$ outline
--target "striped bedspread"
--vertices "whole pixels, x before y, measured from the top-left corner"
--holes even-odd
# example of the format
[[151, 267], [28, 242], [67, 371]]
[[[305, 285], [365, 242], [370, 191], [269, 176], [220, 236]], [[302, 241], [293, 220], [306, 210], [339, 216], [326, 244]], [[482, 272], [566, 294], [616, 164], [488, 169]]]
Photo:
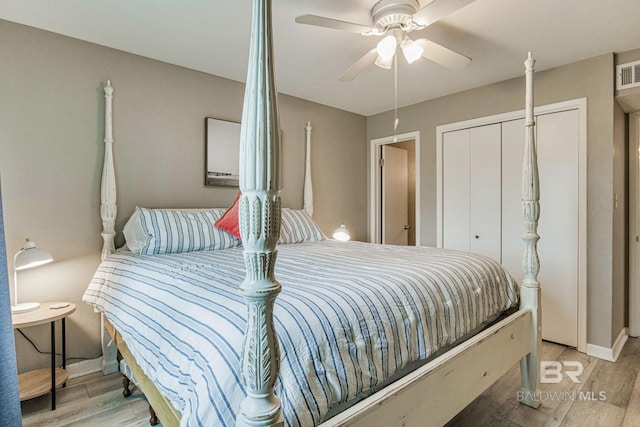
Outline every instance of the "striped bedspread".
[[[413, 361], [425, 358], [439, 349], [452, 343], [494, 315], [512, 307], [517, 302], [517, 287], [514, 280], [496, 262], [484, 257], [461, 252], [422, 247], [400, 247], [328, 240], [279, 246], [276, 276], [282, 285], [282, 291], [276, 302], [274, 316], [281, 347], [281, 372], [275, 389], [282, 401], [286, 424], [290, 426], [311, 426], [321, 422], [331, 407], [351, 399], [373, 387]], [[102, 311], [119, 331], [145, 373], [183, 415], [181, 426], [232, 426], [240, 402], [245, 395], [238, 368], [245, 324], [246, 306], [236, 290], [244, 278], [244, 266], [241, 248], [165, 255], [114, 254], [101, 264], [82, 299]]]

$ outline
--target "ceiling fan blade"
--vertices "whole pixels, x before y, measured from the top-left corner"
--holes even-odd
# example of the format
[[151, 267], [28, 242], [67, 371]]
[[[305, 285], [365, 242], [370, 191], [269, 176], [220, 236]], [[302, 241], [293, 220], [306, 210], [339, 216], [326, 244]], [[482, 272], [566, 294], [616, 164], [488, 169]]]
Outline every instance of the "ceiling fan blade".
[[419, 25], [428, 26], [436, 22], [454, 12], [475, 1], [476, 0], [433, 0], [423, 8], [416, 12], [413, 16], [413, 20]]
[[351, 32], [361, 34], [371, 33], [377, 31], [374, 28], [367, 26], [349, 22], [313, 15], [306, 14], [295, 18], [295, 22], [303, 24], [318, 26], [338, 30]]
[[429, 40], [423, 38], [415, 40], [424, 50], [422, 56], [430, 60], [453, 70], [461, 69], [468, 65], [471, 61], [471, 58], [463, 55], [441, 45]]
[[372, 65], [376, 60], [378, 56], [377, 50], [378, 49], [374, 48], [367, 53], [362, 57], [354, 64], [344, 73], [340, 76], [338, 80], [342, 82], [346, 82], [352, 80], [368, 67]]

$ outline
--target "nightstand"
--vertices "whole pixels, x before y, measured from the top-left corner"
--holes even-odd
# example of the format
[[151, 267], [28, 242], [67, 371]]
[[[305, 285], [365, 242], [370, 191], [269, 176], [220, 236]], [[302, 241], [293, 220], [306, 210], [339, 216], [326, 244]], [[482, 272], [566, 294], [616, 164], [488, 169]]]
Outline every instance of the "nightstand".
[[[51, 392], [52, 411], [56, 408], [56, 388], [66, 383], [68, 376], [66, 369], [66, 336], [65, 319], [76, 310], [75, 304], [63, 302], [45, 302], [36, 310], [12, 315], [13, 328], [17, 329], [49, 323], [51, 327], [51, 368], [41, 369], [27, 372], [19, 375], [19, 395], [21, 401], [37, 397]], [[55, 325], [56, 320], [61, 320], [62, 328], [62, 368], [56, 368]], [[61, 308], [51, 308], [57, 306]]]

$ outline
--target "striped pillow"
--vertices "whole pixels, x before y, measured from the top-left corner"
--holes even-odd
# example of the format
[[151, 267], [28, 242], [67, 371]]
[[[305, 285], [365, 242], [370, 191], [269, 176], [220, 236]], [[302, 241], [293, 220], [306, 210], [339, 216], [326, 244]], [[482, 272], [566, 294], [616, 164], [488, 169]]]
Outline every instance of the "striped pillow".
[[148, 236], [145, 243], [140, 252], [144, 254], [178, 253], [205, 250], [217, 250], [235, 247], [239, 245], [240, 241], [230, 234], [215, 227], [215, 223], [224, 213], [225, 209], [188, 209], [184, 210], [174, 209], [149, 209], [137, 207], [140, 217], [143, 231]]
[[286, 208], [282, 208], [281, 215], [281, 229], [278, 244], [283, 244], [298, 243], [308, 241], [318, 241], [327, 239], [315, 222], [311, 218], [305, 210], [294, 210]]

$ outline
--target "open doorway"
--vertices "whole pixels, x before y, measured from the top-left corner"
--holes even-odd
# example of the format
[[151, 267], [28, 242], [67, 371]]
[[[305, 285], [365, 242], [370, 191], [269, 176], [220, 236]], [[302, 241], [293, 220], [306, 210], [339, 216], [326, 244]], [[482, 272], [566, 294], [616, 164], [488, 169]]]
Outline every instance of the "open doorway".
[[371, 141], [370, 152], [371, 171], [370, 190], [370, 234], [372, 242], [397, 245], [419, 245], [420, 238], [419, 195], [419, 131], [405, 134], [376, 139]]

